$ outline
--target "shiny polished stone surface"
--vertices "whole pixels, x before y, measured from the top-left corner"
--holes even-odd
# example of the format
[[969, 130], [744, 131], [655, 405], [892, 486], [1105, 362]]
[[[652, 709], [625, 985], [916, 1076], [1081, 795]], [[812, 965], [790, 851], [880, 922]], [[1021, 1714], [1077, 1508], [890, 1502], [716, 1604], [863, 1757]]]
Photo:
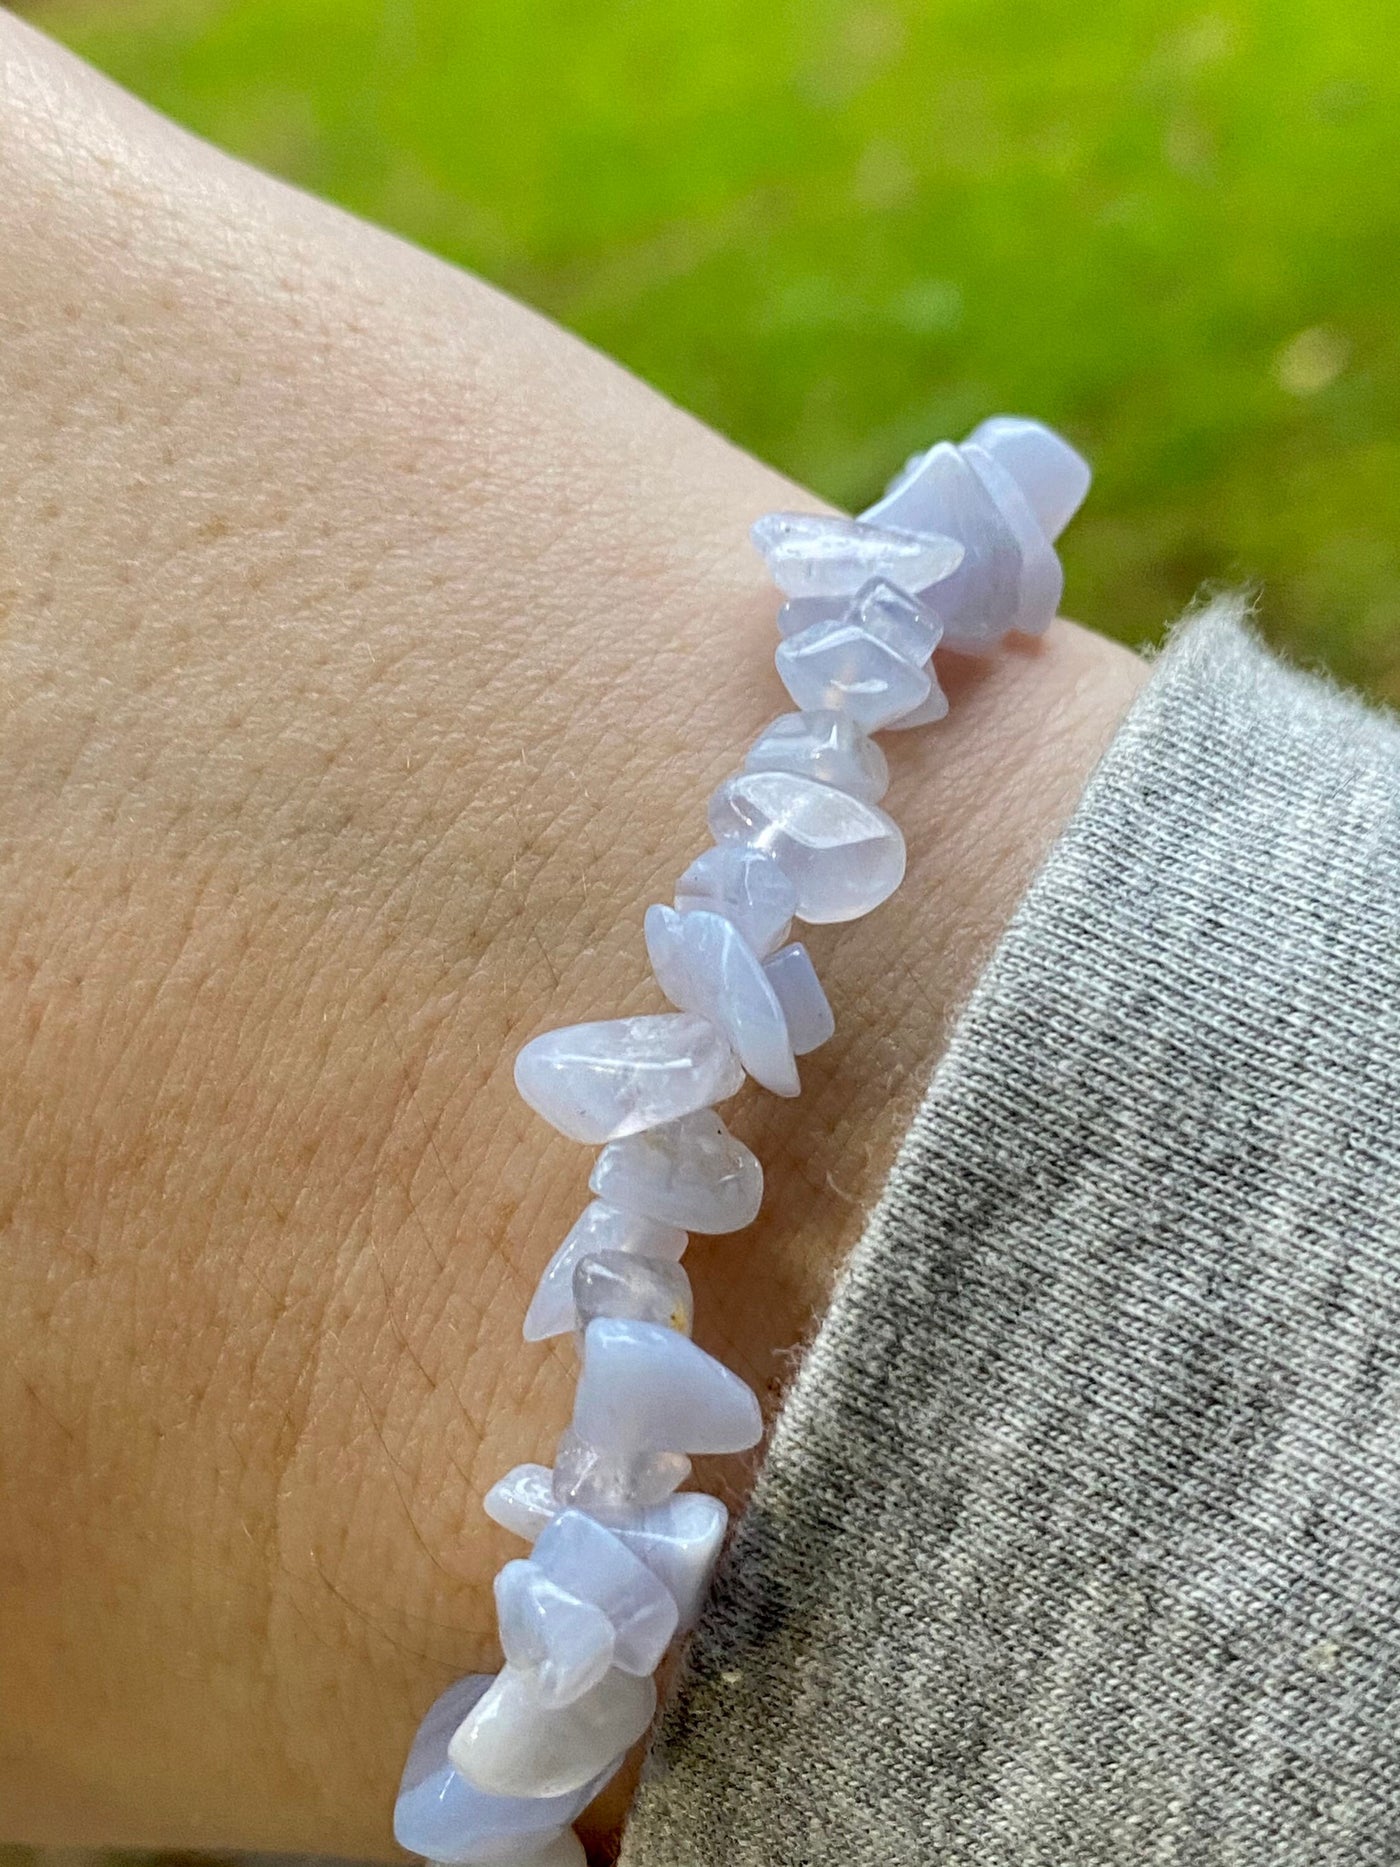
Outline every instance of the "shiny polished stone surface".
[[515, 1063], [515, 1083], [522, 1098], [558, 1130], [578, 1142], [604, 1143], [648, 1129], [732, 1096], [742, 1084], [743, 1070], [720, 1032], [709, 1021], [688, 1013], [641, 1016], [579, 1024], [544, 1033], [521, 1048]]
[[912, 473], [864, 516], [871, 522], [930, 529], [952, 527], [966, 548], [958, 569], [926, 597], [943, 624], [945, 645], [970, 652], [987, 652], [1012, 627], [1019, 605], [1021, 559], [1014, 534], [989, 491], [955, 445], [945, 441], [928, 450]]
[[[889, 766], [878, 744], [847, 714], [825, 708], [783, 714], [771, 722], [750, 747], [745, 759], [745, 771], [783, 771], [832, 786], [868, 803], [878, 803], [889, 787]], [[796, 891], [787, 883], [793, 900], [789, 915], [796, 909]], [[757, 851], [747, 850], [747, 855], [772, 862]], [[722, 845], [726, 850], [743, 850], [745, 845]]]
[[590, 1442], [626, 1450], [676, 1451], [688, 1454], [740, 1452], [755, 1446], [762, 1436], [762, 1416], [755, 1394], [738, 1376], [687, 1338], [653, 1324], [598, 1318], [587, 1329], [583, 1367], [575, 1396], [574, 1429]]
[[659, 1323], [686, 1335], [692, 1334], [694, 1309], [690, 1280], [679, 1264], [641, 1258], [630, 1254], [608, 1252], [581, 1258], [574, 1272], [573, 1295], [577, 1329], [582, 1332], [595, 1317], [608, 1316]]
[[693, 1232], [715, 1234], [741, 1230], [756, 1218], [762, 1199], [763, 1169], [751, 1151], [732, 1136], [713, 1110], [704, 1110], [662, 1127], [612, 1143], [599, 1155], [589, 1183], [595, 1195], [611, 1203]]
[[858, 918], [887, 900], [903, 878], [906, 860], [904, 840], [895, 822], [876, 806], [822, 784], [783, 772], [746, 772], [724, 783], [711, 799], [708, 822], [717, 840], [745, 842], [773, 853], [798, 889], [798, 917], [810, 923], [838, 922]]
[[1017, 605], [1010, 627], [1028, 635], [1042, 634], [1056, 616], [1063, 591], [1063, 569], [1058, 555], [1045, 536], [1017, 484], [1001, 464], [976, 444], [963, 444], [961, 454], [992, 495], [1016, 541], [1021, 561]]
[[523, 1331], [526, 1341], [537, 1341], [570, 1331], [575, 1325], [573, 1272], [581, 1258], [599, 1252], [618, 1252], [677, 1263], [689, 1242], [683, 1230], [597, 1200], [590, 1202], [551, 1257], [539, 1281], [525, 1319]]
[[550, 1468], [539, 1464], [529, 1463], [514, 1467], [489, 1488], [483, 1501], [486, 1514], [504, 1528], [528, 1541], [533, 1541], [558, 1507], [553, 1492], [553, 1474]]
[[937, 613], [903, 590], [882, 579], [876, 579], [858, 591], [846, 613], [846, 618], [863, 628], [907, 661], [920, 668], [926, 664], [943, 636], [943, 624]]
[[614, 1664], [624, 1672], [647, 1676], [657, 1667], [676, 1630], [678, 1616], [675, 1600], [656, 1574], [611, 1530], [579, 1510], [563, 1510], [538, 1538], [531, 1562], [560, 1588], [600, 1609], [614, 1629]]
[[791, 1097], [799, 1093], [800, 1083], [782, 1009], [759, 959], [732, 921], [717, 913], [699, 908], [680, 912], [658, 903], [647, 910], [643, 926], [647, 950], [658, 984], [672, 1004], [703, 1016], [722, 1029], [748, 1074], [775, 1094]]
[[977, 426], [966, 439], [982, 448], [1003, 466], [1017, 483], [1047, 540], [1053, 544], [1082, 504], [1093, 478], [1088, 464], [1062, 436], [1040, 423], [1021, 416], [992, 416]]
[[527, 1676], [544, 1704], [554, 1709], [567, 1705], [597, 1684], [613, 1663], [615, 1640], [613, 1625], [599, 1607], [556, 1583], [535, 1561], [519, 1560], [506, 1564], [495, 1577], [494, 1589], [500, 1639], [506, 1665]]
[[517, 1862], [532, 1847], [543, 1848], [585, 1808], [614, 1772], [605, 1765], [575, 1792], [545, 1799], [505, 1797], [488, 1794], [466, 1781], [452, 1766], [447, 1752], [451, 1737], [493, 1684], [491, 1675], [472, 1675], [453, 1684], [431, 1705], [415, 1737], [404, 1770], [394, 1810], [394, 1835], [404, 1850], [443, 1863], [443, 1867], [475, 1867], [479, 1864]]
[[470, 1784], [492, 1795], [515, 1798], [555, 1798], [567, 1796], [589, 1785], [644, 1734], [655, 1711], [656, 1693], [654, 1682], [613, 1668], [588, 1692], [559, 1710], [544, 1705], [525, 1676], [503, 1668], [451, 1737], [447, 1748], [450, 1762]]
[[727, 1529], [728, 1513], [721, 1500], [700, 1492], [681, 1493], [617, 1526], [614, 1533], [663, 1581], [677, 1603], [681, 1631], [693, 1626], [709, 1586]]
[[852, 596], [872, 578], [885, 577], [902, 588], [919, 591], [939, 583], [955, 572], [963, 557], [963, 546], [951, 538], [901, 529], [868, 520], [816, 514], [772, 513], [760, 518], [751, 529], [751, 537], [780, 590], [789, 597], [802, 599]]
[[805, 1055], [828, 1041], [835, 1031], [835, 1019], [806, 947], [800, 943], [793, 943], [781, 949], [764, 962], [765, 971], [777, 995], [787, 1021], [790, 1042], [796, 1055]]
[[691, 1461], [679, 1452], [623, 1449], [591, 1443], [569, 1426], [558, 1441], [552, 1477], [555, 1508], [577, 1508], [611, 1526], [666, 1501], [691, 1475]]
[[931, 691], [931, 677], [922, 667], [914, 665], [865, 628], [849, 618], [817, 624], [780, 642], [775, 655], [776, 668], [794, 702], [802, 710], [824, 709], [844, 713], [866, 732], [878, 731], [925, 703]]
[[796, 907], [796, 891], [779, 866], [763, 852], [740, 845], [723, 845], [707, 850], [686, 868], [677, 884], [673, 903], [678, 911], [707, 910], [721, 914], [733, 922], [753, 950], [763, 956], [785, 941]]

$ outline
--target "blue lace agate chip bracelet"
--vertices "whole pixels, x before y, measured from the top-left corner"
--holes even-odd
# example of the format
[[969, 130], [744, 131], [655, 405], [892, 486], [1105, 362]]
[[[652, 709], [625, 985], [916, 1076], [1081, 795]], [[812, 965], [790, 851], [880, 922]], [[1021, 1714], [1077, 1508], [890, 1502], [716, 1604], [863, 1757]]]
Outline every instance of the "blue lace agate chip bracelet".
[[680, 877], [673, 907], [654, 905], [644, 918], [647, 953], [671, 1012], [576, 1025], [534, 1038], [518, 1055], [514, 1078], [525, 1101], [565, 1136], [601, 1147], [589, 1181], [594, 1198], [547, 1264], [524, 1323], [530, 1342], [573, 1331], [582, 1355], [574, 1412], [552, 1467], [518, 1466], [487, 1493], [487, 1513], [534, 1546], [528, 1559], [509, 1562], [495, 1581], [503, 1669], [457, 1682], [432, 1705], [414, 1741], [395, 1809], [399, 1844], [444, 1866], [579, 1867], [585, 1852], [570, 1826], [649, 1728], [657, 1701], [652, 1676], [673, 1638], [697, 1616], [727, 1525], [718, 1499], [682, 1490], [693, 1454], [743, 1452], [761, 1440], [761, 1409], [751, 1389], [691, 1341], [692, 1297], [681, 1260], [690, 1232], [727, 1233], [749, 1225], [760, 1208], [763, 1169], [714, 1112], [750, 1076], [776, 1095], [798, 1094], [797, 1058], [831, 1037], [835, 1022], [804, 945], [787, 941], [792, 924], [850, 921], [881, 904], [902, 881], [906, 855], [900, 829], [880, 808], [889, 769], [871, 733], [936, 721], [948, 711], [931, 662], [936, 646], [984, 652], [1011, 630], [1038, 635], [1055, 618], [1063, 580], [1054, 542], [1088, 492], [1089, 468], [1069, 445], [1039, 423], [1002, 416], [912, 459], [877, 504], [857, 519], [777, 512], [758, 520], [751, 535], [783, 595], [777, 668], [797, 708], [771, 722], [709, 804], [713, 844]]

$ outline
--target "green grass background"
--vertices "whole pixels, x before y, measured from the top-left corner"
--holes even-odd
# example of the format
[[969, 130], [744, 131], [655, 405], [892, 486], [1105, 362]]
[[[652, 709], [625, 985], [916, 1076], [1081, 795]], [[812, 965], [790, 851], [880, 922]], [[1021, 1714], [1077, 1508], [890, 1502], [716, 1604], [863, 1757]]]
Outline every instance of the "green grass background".
[[1400, 700], [1400, 9], [1376, 0], [1227, 0], [1226, 5], [1074, 0], [381, 0], [53, 0], [30, 10], [42, 24], [144, 97], [225, 146], [477, 270], [566, 323], [743, 443], [844, 504], [860, 504], [912, 447], [999, 409], [1034, 412], [1064, 427], [1096, 462], [1099, 485], [1066, 544], [1070, 611], [1133, 642], [1153, 639], [1204, 583], [1257, 583], [1265, 628], [1297, 654]]

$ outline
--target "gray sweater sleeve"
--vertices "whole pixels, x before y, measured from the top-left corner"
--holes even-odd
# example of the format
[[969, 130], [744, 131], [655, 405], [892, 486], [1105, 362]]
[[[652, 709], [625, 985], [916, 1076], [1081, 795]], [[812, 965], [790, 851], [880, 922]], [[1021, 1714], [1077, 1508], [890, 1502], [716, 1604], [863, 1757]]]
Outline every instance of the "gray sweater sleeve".
[[629, 1867], [1132, 1867], [1151, 1862], [1253, 1867], [1396, 1867], [1400, 1832], [1400, 730], [1272, 661], [1225, 611], [1181, 632], [1119, 735], [968, 1006], [784, 1411], [764, 1470], [664, 1719], [623, 1852]]

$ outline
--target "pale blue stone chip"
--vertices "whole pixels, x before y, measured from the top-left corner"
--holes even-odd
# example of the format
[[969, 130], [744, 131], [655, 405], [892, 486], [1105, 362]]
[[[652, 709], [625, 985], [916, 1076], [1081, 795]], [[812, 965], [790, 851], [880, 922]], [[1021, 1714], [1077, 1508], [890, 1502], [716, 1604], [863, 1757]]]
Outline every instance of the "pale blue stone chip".
[[541, 1850], [567, 1827], [611, 1778], [621, 1758], [575, 1792], [555, 1797], [523, 1798], [488, 1794], [470, 1784], [448, 1762], [448, 1742], [493, 1681], [492, 1675], [471, 1675], [453, 1684], [431, 1706], [417, 1732], [406, 1764], [394, 1810], [394, 1836], [403, 1849], [449, 1867], [476, 1867], [480, 1864], [510, 1862], [528, 1855], [531, 1844]]

